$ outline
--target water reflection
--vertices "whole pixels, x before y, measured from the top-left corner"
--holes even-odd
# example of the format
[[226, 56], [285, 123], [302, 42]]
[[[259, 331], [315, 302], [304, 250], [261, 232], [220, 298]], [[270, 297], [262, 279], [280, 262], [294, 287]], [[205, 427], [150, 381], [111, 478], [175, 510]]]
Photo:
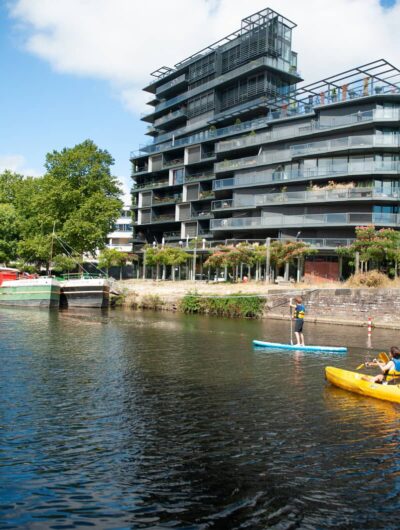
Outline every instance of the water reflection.
[[[0, 463], [0, 528], [25, 527], [37, 529], [95, 526], [101, 528], [373, 528], [398, 526], [398, 406], [359, 396], [325, 385], [324, 366], [330, 364], [352, 369], [363, 361], [365, 329], [307, 325], [308, 341], [328, 344], [341, 343], [351, 346], [347, 356], [309, 354], [305, 352], [254, 351], [250, 342], [255, 337], [281, 342], [288, 332], [288, 323], [226, 320], [154, 313], [80, 311], [76, 313], [9, 310], [0, 313], [1, 348]], [[396, 333], [385, 331], [384, 344], [395, 343]]]

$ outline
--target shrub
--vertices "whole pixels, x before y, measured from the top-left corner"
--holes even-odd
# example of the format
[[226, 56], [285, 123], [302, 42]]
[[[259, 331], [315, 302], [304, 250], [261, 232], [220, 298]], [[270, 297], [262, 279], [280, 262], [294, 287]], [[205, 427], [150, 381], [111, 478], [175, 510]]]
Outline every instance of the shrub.
[[265, 303], [265, 299], [255, 296], [245, 296], [241, 295], [221, 297], [203, 297], [192, 293], [185, 296], [182, 300], [180, 306], [180, 310], [185, 313], [190, 313], [205, 314], [235, 318], [256, 318], [260, 317], [263, 311]]
[[350, 277], [346, 282], [346, 285], [350, 287], [366, 287], [371, 288], [384, 287], [390, 285], [390, 281], [388, 277], [384, 274], [376, 270], [373, 270], [368, 272], [355, 274]]
[[144, 295], [139, 305], [140, 308], [145, 309], [157, 310], [161, 310], [164, 304], [163, 300], [157, 295]]

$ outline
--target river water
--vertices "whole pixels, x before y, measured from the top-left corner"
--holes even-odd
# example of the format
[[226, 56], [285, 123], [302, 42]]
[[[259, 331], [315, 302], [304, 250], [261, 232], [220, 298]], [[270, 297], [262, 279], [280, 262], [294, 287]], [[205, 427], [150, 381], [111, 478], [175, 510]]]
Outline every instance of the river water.
[[[159, 313], [116, 310], [108, 312], [53, 312], [1, 309], [0, 322], [0, 528], [61, 529], [94, 527], [104, 529], [178, 529], [400, 528], [400, 480], [399, 429], [400, 406], [358, 396], [325, 384], [324, 368], [327, 364], [353, 369], [365, 359], [366, 328], [306, 324], [306, 337], [309, 343], [347, 345], [350, 349], [347, 355], [252, 350], [251, 340], [255, 338], [284, 342], [289, 341], [289, 322], [233, 320]], [[373, 333], [374, 352], [400, 343], [399, 332], [376, 329]]]

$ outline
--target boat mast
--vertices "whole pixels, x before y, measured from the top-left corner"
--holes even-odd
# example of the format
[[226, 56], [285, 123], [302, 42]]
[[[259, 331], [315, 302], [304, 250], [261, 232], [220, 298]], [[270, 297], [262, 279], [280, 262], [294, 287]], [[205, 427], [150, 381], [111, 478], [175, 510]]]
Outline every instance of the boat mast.
[[49, 276], [51, 276], [51, 267], [53, 255], [54, 240], [55, 234], [55, 227], [56, 221], [54, 221], [53, 224], [53, 228], [51, 242], [50, 262], [49, 265]]

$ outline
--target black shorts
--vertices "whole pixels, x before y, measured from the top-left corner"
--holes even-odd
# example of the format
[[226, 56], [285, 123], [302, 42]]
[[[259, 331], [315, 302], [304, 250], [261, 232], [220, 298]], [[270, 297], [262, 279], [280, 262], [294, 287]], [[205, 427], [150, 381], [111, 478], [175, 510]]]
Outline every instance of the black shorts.
[[296, 319], [295, 322], [295, 332], [297, 332], [299, 333], [303, 331], [303, 327], [304, 321], [303, 319]]

